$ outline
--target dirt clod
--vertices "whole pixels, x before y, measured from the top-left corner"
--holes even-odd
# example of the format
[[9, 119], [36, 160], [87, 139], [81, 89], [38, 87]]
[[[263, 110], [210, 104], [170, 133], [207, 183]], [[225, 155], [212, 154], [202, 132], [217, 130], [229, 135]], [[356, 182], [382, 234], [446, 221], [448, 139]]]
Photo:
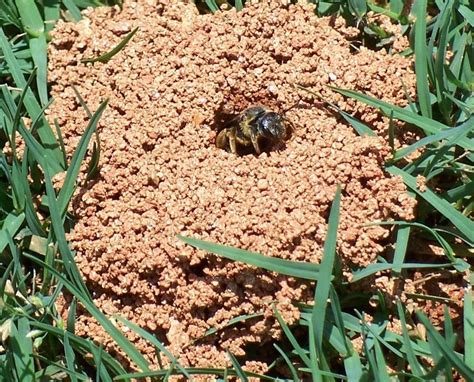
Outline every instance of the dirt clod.
[[[249, 4], [241, 13], [232, 10], [211, 15], [199, 15], [193, 5], [170, 0], [125, 2], [123, 10], [102, 8], [85, 11], [85, 18], [77, 24], [58, 22], [50, 48], [50, 78], [55, 101], [49, 116], [58, 118], [69, 152], [73, 150], [88, 121], [71, 88], [74, 84], [93, 111], [105, 97], [110, 100], [99, 126], [102, 153], [99, 177], [76, 197], [73, 209], [78, 221], [70, 237], [78, 265], [101, 308], [108, 314], [119, 313], [155, 334], [166, 343], [185, 366], [222, 366], [228, 363], [224, 349], [241, 356], [249, 344], [262, 343], [281, 335], [272, 313], [273, 301], [290, 325], [298, 319], [298, 312], [290, 301], [312, 299], [310, 285], [210, 255], [185, 245], [176, 238], [177, 233], [286, 259], [319, 262], [326, 233], [329, 210], [338, 184], [343, 188], [338, 251], [344, 267], [369, 265], [383, 251], [391, 232], [388, 226], [361, 226], [368, 222], [392, 219], [412, 219], [415, 201], [408, 196], [402, 180], [383, 172], [383, 164], [390, 151], [386, 139], [388, 123], [377, 111], [334, 92], [327, 85], [358, 90], [398, 105], [406, 105], [404, 87], [414, 97], [412, 62], [405, 58], [351, 46], [359, 31], [344, 26], [343, 19], [316, 18], [313, 6], [302, 2], [294, 5], [268, 0]], [[257, 155], [236, 156], [215, 147], [215, 124], [218, 111], [237, 113], [256, 103], [278, 111], [289, 109], [286, 116], [296, 128], [283, 150]], [[362, 137], [309, 92], [297, 89], [295, 85], [304, 86], [359, 118], [377, 132], [381, 137]], [[107, 52], [135, 27], [140, 29], [124, 50], [107, 63], [83, 64], [80, 60]], [[77, 327], [78, 333], [91, 335], [109, 347], [113, 344], [91, 319], [84, 315]], [[223, 328], [231, 318], [261, 312], [263, 316], [219, 331], [207, 339], [191, 344], [211, 327]], [[127, 334], [153, 360], [153, 349], [128, 330]], [[251, 369], [265, 370], [263, 363], [248, 364]]]

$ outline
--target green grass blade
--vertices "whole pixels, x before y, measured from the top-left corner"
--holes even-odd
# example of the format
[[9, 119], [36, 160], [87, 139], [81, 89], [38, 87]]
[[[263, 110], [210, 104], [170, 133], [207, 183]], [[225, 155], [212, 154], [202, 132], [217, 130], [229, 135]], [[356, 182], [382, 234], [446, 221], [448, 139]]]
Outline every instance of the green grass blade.
[[262, 317], [265, 313], [255, 313], [251, 314], [247, 314], [238, 316], [228, 321], [227, 324], [223, 325], [224, 326], [219, 326], [219, 328], [212, 327], [205, 332], [204, 335], [196, 339], [195, 341], [197, 341], [203, 338], [216, 333], [221, 330], [225, 328], [228, 328], [238, 323], [247, 321], [247, 320], [258, 317]]
[[104, 365], [103, 357], [105, 353], [103, 349], [102, 345], [98, 347], [95, 347], [91, 346], [91, 353], [93, 354], [94, 360], [94, 365], [96, 368], [96, 382], [112, 382], [112, 379]]
[[474, 370], [474, 351], [470, 351], [474, 348], [474, 301], [473, 297], [472, 284], [474, 280], [473, 274], [470, 274], [468, 283], [464, 291], [463, 324], [464, 322], [464, 346], [465, 352], [464, 357], [464, 361], [468, 367], [472, 370]]
[[312, 324], [316, 338], [316, 345], [319, 355], [323, 354], [323, 338], [324, 326], [326, 322], [326, 313], [331, 282], [336, 255], [336, 250], [337, 232], [339, 221], [341, 193], [341, 188], [338, 186], [330, 212], [326, 237], [323, 252], [323, 257], [320, 266], [320, 276], [317, 283], [314, 300], [314, 305], [312, 315]]
[[45, 157], [44, 150], [37, 140], [33, 136], [30, 131], [29, 131], [20, 124], [19, 127], [19, 131], [25, 141], [26, 144], [36, 160], [41, 166], [43, 170], [49, 209], [51, 216], [51, 221], [54, 233], [58, 243], [59, 250], [62, 256], [65, 268], [69, 276], [80, 289], [84, 295], [88, 295], [88, 291], [83, 282], [80, 274], [75, 263], [67, 242], [63, 225], [63, 219], [60, 212], [56, 198], [56, 194], [53, 187], [49, 169], [45, 161]]
[[32, 356], [33, 354], [33, 346], [32, 339], [27, 336], [27, 335], [31, 330], [28, 318], [24, 317], [20, 317], [17, 321], [17, 326], [13, 323], [10, 338], [10, 344], [15, 366], [16, 374], [19, 381], [26, 382], [35, 382], [35, 369], [34, 360]]
[[46, 36], [44, 32], [40, 37], [29, 38], [29, 43], [30, 49], [34, 63], [37, 68], [37, 73], [36, 82], [38, 90], [38, 94], [42, 105], [46, 105], [49, 103], [48, 99], [48, 95], [47, 82], [48, 84], [47, 75], [48, 70], [47, 63], [47, 45]]
[[307, 355], [305, 351], [301, 346], [296, 339], [288, 326], [276, 308], [274, 307], [273, 311], [276, 318], [279, 323], [281, 328], [282, 328], [283, 332], [290, 343], [293, 347], [294, 350], [298, 355], [303, 363], [309, 368], [311, 367], [311, 362]]
[[299, 89], [303, 90], [315, 96], [316, 98], [336, 111], [353, 127], [360, 136], [365, 136], [363, 135], [372, 136], [376, 136], [376, 133], [366, 125], [346, 112], [341, 109], [336, 105], [325, 100], [320, 94], [316, 92], [306, 88], [300, 85], [294, 85]]
[[136, 333], [141, 337], [149, 342], [154, 346], [168, 358], [186, 377], [190, 378], [190, 375], [186, 371], [179, 363], [178, 361], [168, 349], [154, 336], [150, 333], [145, 330], [132, 322], [116, 314], [115, 319], [123, 324], [132, 330]]
[[23, 223], [25, 219], [25, 215], [22, 213], [18, 215], [13, 213], [9, 213], [3, 221], [0, 231], [0, 253], [2, 253], [9, 241], [8, 237], [14, 237]]
[[68, 313], [66, 327], [67, 331], [74, 334], [75, 332], [76, 313], [77, 309], [77, 302], [76, 298], [73, 297], [73, 298], [69, 306], [69, 311]]
[[319, 277], [319, 265], [304, 262], [292, 261], [276, 258], [266, 256], [256, 253], [240, 249], [217, 244], [210, 243], [202, 240], [185, 237], [181, 235], [177, 235], [177, 237], [186, 243], [196, 248], [207, 251], [234, 261], [240, 261], [250, 265], [276, 272], [285, 275], [312, 280], [317, 280]]
[[60, 14], [60, 1], [58, 0], [45, 0], [43, 1], [44, 5], [44, 10], [45, 30], [46, 32], [50, 32], [54, 27], [54, 23], [61, 17]]
[[393, 157], [393, 161], [397, 161], [419, 149], [427, 145], [447, 139], [446, 145], [447, 143], [453, 144], [453, 142], [458, 142], [474, 130], [474, 118], [471, 117], [468, 121], [457, 127], [446, 130], [441, 131], [433, 135], [428, 136], [421, 139], [409, 146], [398, 150]]
[[463, 16], [470, 25], [472, 27], [474, 27], [474, 13], [473, 9], [468, 7], [467, 5], [464, 5], [460, 4], [457, 10]]
[[63, 344], [64, 348], [64, 353], [66, 361], [66, 365], [68, 370], [68, 374], [71, 380], [71, 382], [78, 382], [76, 375], [77, 372], [75, 366], [75, 354], [73, 349], [70, 344], [69, 338], [70, 334], [68, 331], [65, 331], [64, 334]]
[[411, 229], [410, 226], [400, 226], [397, 232], [397, 236], [395, 244], [395, 250], [393, 260], [393, 266], [392, 271], [394, 277], [398, 277], [401, 275], [402, 267], [404, 263], [405, 257], [407, 251], [408, 243], [409, 238]]
[[75, 183], [80, 170], [81, 165], [86, 153], [91, 138], [95, 131], [96, 131], [97, 125], [107, 105], [108, 101], [106, 99], [99, 107], [90, 120], [86, 129], [80, 140], [76, 149], [71, 159], [70, 165], [69, 165], [63, 186], [60, 191], [58, 197], [58, 208], [59, 206], [61, 216], [65, 216], [70, 200], [75, 192]]
[[[398, 119], [415, 125], [422, 129], [427, 135], [436, 133], [451, 128], [435, 120], [430, 119], [394, 105], [391, 105], [385, 102], [369, 96], [350, 90], [341, 89], [333, 87], [329, 87], [341, 94], [355, 99], [377, 108], [381, 110], [385, 115], [390, 116], [392, 112], [395, 119]], [[474, 152], [474, 140], [467, 138], [463, 138], [459, 144], [461, 147]]]
[[424, 117], [430, 118], [432, 117], [430, 97], [428, 77], [428, 56], [432, 53], [428, 52], [426, 41], [426, 0], [418, 0], [415, 4], [415, 10], [416, 20], [414, 28], [415, 38], [415, 67], [417, 90], [419, 104], [421, 112]]
[[57, 279], [61, 281], [68, 290], [70, 292], [77, 298], [87, 310], [101, 325], [117, 344], [130, 358], [139, 368], [145, 371], [149, 370], [149, 364], [143, 356], [123, 334], [120, 330], [116, 328], [112, 322], [99, 310], [91, 300], [89, 296], [86, 295], [55, 269], [31, 255], [25, 254], [23, 255], [32, 261], [48, 269]]
[[[41, 141], [45, 146], [45, 158], [50, 168], [53, 175], [61, 171], [64, 167], [63, 159], [54, 135], [45, 118], [42, 118], [39, 126], [37, 130]], [[0, 28], [0, 47], [3, 52], [4, 58], [7, 63], [12, 76], [17, 86], [23, 89], [26, 87], [26, 82], [24, 78], [22, 70], [17, 61], [13, 53], [10, 45], [6, 37], [2, 28]], [[28, 89], [25, 98], [24, 103], [29, 115], [33, 119], [35, 119], [37, 115], [41, 113], [41, 108], [36, 99], [31, 89]]]
[[287, 355], [277, 344], [273, 344], [274, 348], [278, 351], [287, 365], [291, 375], [294, 382], [301, 382], [300, 378], [298, 376], [296, 369]]
[[81, 20], [81, 14], [80, 10], [74, 2], [73, 0], [62, 0], [62, 2], [67, 9], [70, 13], [74, 20], [77, 21]]
[[403, 342], [403, 349], [407, 357], [407, 360], [410, 366], [412, 372], [415, 376], [420, 377], [424, 374], [424, 370], [418, 361], [412, 347], [412, 342], [409, 336], [406, 319], [403, 307], [401, 302], [397, 298], [397, 306], [398, 316], [400, 320], [402, 332]]
[[[392, 270], [395, 266], [391, 263], [373, 263], [375, 264], [370, 264], [366, 267], [360, 270], [353, 271], [351, 283], [357, 282], [373, 274], [387, 270]], [[440, 268], [445, 268], [453, 265], [450, 263], [436, 264], [416, 263], [405, 263], [402, 265], [397, 265], [397, 269], [407, 269]]]
[[[211, 368], [194, 368], [190, 367], [185, 370], [191, 375], [196, 375], [223, 376], [227, 374], [231, 376], [236, 376], [236, 371], [234, 370]], [[133, 380], [141, 378], [155, 377], [161, 380], [167, 374], [168, 370], [157, 370], [159, 371], [154, 371], [138, 373], [129, 373], [120, 375], [114, 378], [114, 381], [125, 380]], [[256, 380], [276, 382], [281, 382], [281, 379], [269, 376], [251, 372], [245, 372], [248, 377], [256, 378]], [[171, 375], [182, 375], [182, 372], [178, 371], [174, 371]]]
[[394, 166], [391, 166], [385, 169], [393, 175], [400, 176], [403, 178], [405, 184], [413, 191], [431, 205], [449, 220], [461, 233], [466, 241], [474, 245], [474, 222], [459, 212], [448, 202], [437, 195], [428, 188], [423, 192], [420, 191], [417, 186], [417, 179], [404, 171]]
[[[84, 354], [90, 351], [92, 347], [97, 347], [91, 341], [83, 338], [76, 335], [70, 334], [69, 337], [70, 343], [80, 348], [80, 349]], [[44, 331], [58, 338], [62, 338], [64, 334], [64, 330], [58, 328], [48, 324], [42, 322], [36, 321], [32, 321], [31, 326], [35, 327]], [[125, 373], [125, 370], [121, 364], [113, 357], [105, 352], [103, 358], [109, 368], [117, 375]]]
[[118, 44], [111, 50], [108, 52], [98, 57], [94, 58], [89, 58], [81, 60], [81, 62], [85, 63], [89, 63], [100, 62], [105, 63], [107, 62], [113, 57], [120, 52], [133, 37], [135, 35], [139, 28], [137, 27], [132, 31]]
[[[421, 312], [417, 312], [417, 316], [419, 320], [425, 327], [428, 333], [439, 351], [453, 366], [466, 380], [470, 381], [474, 381], [474, 370], [471, 368], [453, 351], [451, 347], [446, 341], [438, 332], [425, 315]], [[469, 350], [466, 348], [467, 352]]]
[[243, 8], [243, 4], [242, 0], [235, 0], [235, 7], [237, 11], [241, 11]]
[[236, 373], [236, 376], [240, 378], [241, 382], [248, 382], [248, 379], [246, 374], [243, 370], [239, 363], [235, 357], [231, 352], [227, 350], [227, 353], [230, 360], [233, 366]]
[[219, 9], [219, 8], [215, 1], [216, 0], [205, 0], [206, 4], [213, 14], [214, 13], [220, 10]]
[[37, 6], [34, 0], [16, 0], [16, 4], [20, 15], [24, 30], [27, 32], [29, 45], [32, 58], [35, 65], [38, 68], [37, 83], [38, 92], [42, 105], [46, 105], [48, 102], [47, 85], [47, 47], [44, 23]]

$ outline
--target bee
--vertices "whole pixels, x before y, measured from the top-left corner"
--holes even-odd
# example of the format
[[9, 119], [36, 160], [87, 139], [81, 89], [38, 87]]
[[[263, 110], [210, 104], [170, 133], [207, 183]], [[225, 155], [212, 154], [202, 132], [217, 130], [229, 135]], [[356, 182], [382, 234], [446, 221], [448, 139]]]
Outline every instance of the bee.
[[234, 155], [239, 153], [238, 148], [253, 149], [257, 155], [262, 152], [286, 141], [290, 138], [292, 132], [292, 128], [288, 120], [281, 114], [272, 111], [262, 106], [254, 106], [248, 108], [225, 124], [223, 129], [219, 132], [216, 138], [216, 147], [232, 152]]

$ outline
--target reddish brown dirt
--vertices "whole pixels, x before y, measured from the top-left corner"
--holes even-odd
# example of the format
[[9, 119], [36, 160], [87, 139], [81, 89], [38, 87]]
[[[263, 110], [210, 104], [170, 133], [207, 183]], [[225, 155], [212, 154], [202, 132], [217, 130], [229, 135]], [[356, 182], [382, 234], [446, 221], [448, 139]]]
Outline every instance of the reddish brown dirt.
[[[344, 267], [369, 265], [383, 250], [389, 239], [389, 227], [361, 226], [370, 221], [393, 219], [412, 219], [415, 201], [407, 196], [402, 180], [383, 172], [383, 163], [390, 150], [385, 140], [388, 123], [378, 112], [333, 92], [326, 85], [355, 89], [402, 106], [406, 104], [402, 81], [413, 97], [415, 79], [408, 59], [352, 46], [357, 38], [357, 30], [345, 27], [342, 19], [316, 18], [311, 5], [285, 5], [280, 1], [261, 1], [238, 13], [234, 11], [199, 16], [193, 6], [172, 0], [126, 2], [123, 10], [105, 8], [87, 12], [79, 24], [58, 22], [50, 50], [50, 78], [55, 102], [49, 116], [58, 118], [69, 151], [73, 150], [87, 124], [87, 116], [78, 103], [71, 87], [75, 85], [93, 111], [105, 97], [110, 100], [99, 127], [102, 150], [100, 176], [77, 196], [73, 209], [78, 221], [70, 237], [80, 269], [93, 292], [96, 303], [108, 314], [119, 313], [158, 335], [186, 366], [222, 366], [228, 362], [223, 348], [242, 356], [248, 344], [264, 342], [281, 335], [272, 316], [270, 303], [274, 301], [289, 324], [299, 317], [290, 301], [311, 299], [311, 288], [307, 284], [225, 260], [188, 247], [175, 237], [178, 233], [286, 259], [320, 262], [330, 206], [338, 183], [343, 189], [338, 251]], [[237, 112], [258, 103], [280, 112], [296, 104], [286, 115], [296, 128], [292, 138], [281, 151], [239, 157], [214, 147], [216, 131], [212, 128], [223, 112]], [[295, 88], [295, 84], [306, 86], [361, 119], [380, 134], [380, 138], [362, 137], [310, 94]], [[220, 332], [201, 344], [190, 343], [211, 327], [220, 327], [236, 316], [263, 311], [264, 319], [254, 320]], [[80, 60], [107, 52], [136, 27], [140, 29], [129, 44], [108, 63], [83, 64]], [[91, 335], [110, 348], [111, 340], [85, 315], [77, 325], [78, 333]], [[130, 338], [153, 359], [152, 348], [127, 331]], [[260, 372], [266, 366], [255, 362], [252, 368]]]

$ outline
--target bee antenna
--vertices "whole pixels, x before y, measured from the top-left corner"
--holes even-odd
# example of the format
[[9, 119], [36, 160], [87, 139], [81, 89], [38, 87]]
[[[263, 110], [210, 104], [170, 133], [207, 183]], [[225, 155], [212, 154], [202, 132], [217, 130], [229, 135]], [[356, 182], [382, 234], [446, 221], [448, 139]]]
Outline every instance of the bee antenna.
[[300, 104], [300, 100], [299, 100], [293, 104], [289, 107], [283, 110], [281, 114], [286, 114], [287, 112], [295, 107]]

